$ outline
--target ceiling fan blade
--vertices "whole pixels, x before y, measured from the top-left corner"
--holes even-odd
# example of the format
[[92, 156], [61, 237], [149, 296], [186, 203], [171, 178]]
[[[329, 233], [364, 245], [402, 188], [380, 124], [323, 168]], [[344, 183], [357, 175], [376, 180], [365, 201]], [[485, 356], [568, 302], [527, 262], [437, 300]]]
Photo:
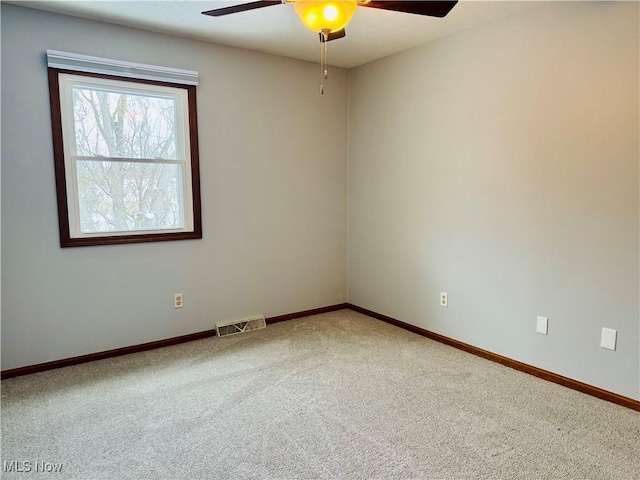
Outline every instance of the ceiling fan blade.
[[216, 17], [236, 13], [247, 11], [251, 10], [280, 4], [284, 2], [281, 0], [269, 0], [265, 1], [255, 1], [248, 3], [226, 7], [211, 10], [202, 12], [203, 15], [207, 15]]
[[[340, 30], [337, 30], [339, 31], [329, 33], [327, 41], [337, 40], [346, 36], [346, 32], [344, 28]], [[322, 33], [319, 33], [320, 40], [321, 44], [325, 42], [324, 37]]]
[[421, 15], [432, 16], [441, 18], [446, 16], [456, 4], [458, 0], [450, 1], [392, 1], [364, 0], [359, 2], [359, 6], [416, 14]]

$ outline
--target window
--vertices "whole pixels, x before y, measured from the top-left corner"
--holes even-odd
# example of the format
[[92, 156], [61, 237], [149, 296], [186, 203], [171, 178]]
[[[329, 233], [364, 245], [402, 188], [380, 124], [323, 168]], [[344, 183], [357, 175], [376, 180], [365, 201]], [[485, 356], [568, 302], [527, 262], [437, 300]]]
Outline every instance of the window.
[[127, 79], [109, 75], [64, 70], [50, 67], [49, 72], [61, 246], [63, 247], [202, 238], [200, 214], [199, 176], [195, 103], [195, 86], [153, 80]]

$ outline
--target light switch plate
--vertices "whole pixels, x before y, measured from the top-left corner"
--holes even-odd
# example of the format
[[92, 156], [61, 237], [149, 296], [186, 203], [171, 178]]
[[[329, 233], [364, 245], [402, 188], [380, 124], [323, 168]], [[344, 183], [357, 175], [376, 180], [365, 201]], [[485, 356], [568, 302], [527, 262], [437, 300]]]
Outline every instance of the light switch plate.
[[601, 335], [601, 347], [607, 349], [615, 351], [616, 350], [617, 330], [607, 328], [603, 327]]
[[549, 334], [548, 333], [548, 318], [546, 317], [538, 316], [537, 319], [537, 323], [536, 332], [545, 335]]

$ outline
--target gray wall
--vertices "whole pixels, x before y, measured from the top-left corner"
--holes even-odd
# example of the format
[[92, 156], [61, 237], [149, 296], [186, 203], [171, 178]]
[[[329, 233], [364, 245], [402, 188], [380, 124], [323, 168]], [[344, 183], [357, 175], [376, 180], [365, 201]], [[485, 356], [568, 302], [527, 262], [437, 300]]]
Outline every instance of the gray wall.
[[[364, 66], [350, 72], [348, 252], [349, 302], [456, 339], [638, 400], [639, 390], [639, 109], [639, 3], [551, 3]], [[601, 326], [618, 329], [618, 350], [614, 352], [599, 348]], [[549, 336], [535, 334], [536, 315], [549, 316]], [[449, 292], [449, 309], [439, 307], [439, 291]]]
[[[211, 329], [215, 323], [260, 313], [271, 316], [340, 303], [346, 300], [346, 166], [347, 144], [347, 73], [335, 67], [323, 98], [318, 93], [317, 65], [278, 57], [2, 4], [2, 370]], [[47, 79], [44, 57], [46, 48], [199, 71], [198, 110], [204, 239], [199, 240], [116, 246], [61, 249], [59, 245]], [[173, 296], [177, 291], [185, 294], [185, 308], [173, 310]]]
[[[349, 157], [348, 301], [509, 357], [635, 398], [640, 398], [639, 234], [638, 3], [577, 3], [546, 5], [350, 71], [334, 69], [324, 99], [317, 94], [317, 65], [2, 4], [2, 368], [6, 369], [204, 330], [217, 322], [259, 313], [269, 316], [343, 302], [346, 297], [347, 153]], [[202, 176], [204, 239], [197, 241], [66, 249], [59, 249], [47, 85], [43, 57], [46, 48], [197, 70], [201, 73], [198, 95]], [[618, 351], [610, 352], [598, 347], [602, 325], [619, 331]], [[535, 315], [550, 316], [549, 336], [535, 334]], [[172, 309], [172, 294], [185, 293], [185, 309]], [[438, 307], [439, 291], [449, 292], [449, 309]]]

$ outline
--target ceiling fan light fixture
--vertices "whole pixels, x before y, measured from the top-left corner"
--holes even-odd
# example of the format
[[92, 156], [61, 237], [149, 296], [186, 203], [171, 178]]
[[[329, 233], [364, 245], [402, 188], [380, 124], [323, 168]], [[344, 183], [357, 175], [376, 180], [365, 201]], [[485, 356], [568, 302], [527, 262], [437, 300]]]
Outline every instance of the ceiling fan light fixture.
[[302, 23], [311, 30], [320, 34], [321, 58], [320, 62], [321, 70], [321, 93], [323, 93], [324, 81], [328, 76], [327, 45], [330, 41], [345, 37], [345, 28], [359, 6], [444, 18], [459, 0], [316, 0], [254, 0], [247, 3], [205, 11], [203, 14], [217, 17], [282, 4], [294, 4], [295, 11]]
[[357, 8], [357, 0], [294, 0], [294, 6], [295, 10], [302, 23], [311, 30], [318, 33], [327, 31], [334, 32], [341, 30], [348, 24]]

